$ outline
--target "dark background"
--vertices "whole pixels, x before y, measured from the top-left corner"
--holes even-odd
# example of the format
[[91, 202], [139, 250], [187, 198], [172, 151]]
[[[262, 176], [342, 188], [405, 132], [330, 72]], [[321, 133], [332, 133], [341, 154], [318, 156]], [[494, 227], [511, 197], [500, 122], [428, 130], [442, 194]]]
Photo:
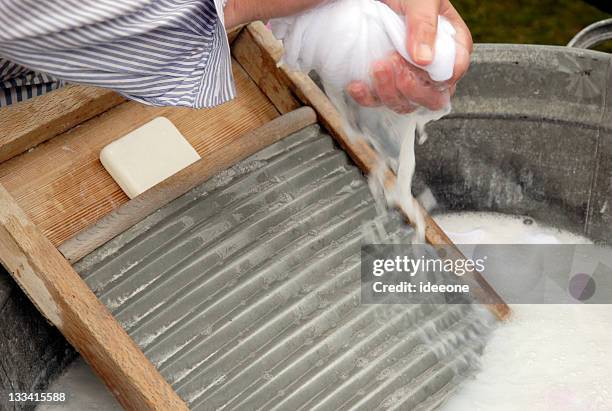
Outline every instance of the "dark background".
[[[482, 43], [513, 43], [559, 45], [566, 45], [576, 33], [585, 27], [597, 21], [608, 18], [612, 18], [612, 0], [590, 0], [586, 1], [578, 0], [451, 0], [451, 2], [460, 13], [470, 28], [475, 42]], [[597, 49], [612, 52], [612, 43], [608, 42]]]

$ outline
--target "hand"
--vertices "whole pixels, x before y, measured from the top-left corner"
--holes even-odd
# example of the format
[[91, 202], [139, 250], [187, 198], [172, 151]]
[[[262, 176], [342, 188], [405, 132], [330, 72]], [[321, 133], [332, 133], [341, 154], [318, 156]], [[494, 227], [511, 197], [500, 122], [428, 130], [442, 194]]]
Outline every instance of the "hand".
[[444, 83], [436, 83], [431, 80], [427, 72], [410, 64], [396, 52], [387, 59], [375, 62], [372, 66], [372, 89], [363, 81], [354, 81], [348, 85], [347, 90], [356, 102], [364, 106], [372, 107], [384, 105], [399, 113], [408, 113], [413, 111], [420, 105], [432, 110], [439, 110], [447, 105], [450, 97], [454, 93], [457, 83], [467, 70], [473, 45], [469, 29], [449, 0], [384, 0], [382, 1], [399, 14], [405, 15], [408, 29], [407, 51], [415, 63], [425, 66], [432, 63], [435, 51], [434, 47], [437, 29], [438, 14], [446, 17], [455, 28], [456, 56], [453, 77]]

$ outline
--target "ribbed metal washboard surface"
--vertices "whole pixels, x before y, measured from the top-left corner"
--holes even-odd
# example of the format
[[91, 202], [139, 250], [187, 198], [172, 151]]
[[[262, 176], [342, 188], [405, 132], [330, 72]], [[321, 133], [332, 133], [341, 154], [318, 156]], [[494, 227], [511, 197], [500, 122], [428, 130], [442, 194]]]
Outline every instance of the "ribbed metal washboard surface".
[[[81, 261], [76, 269], [179, 394], [194, 409], [320, 409], [324, 410], [393, 408], [406, 409], [434, 409], [456, 385], [457, 373], [469, 368], [463, 357], [481, 344], [469, 341], [476, 333], [474, 310], [470, 306], [398, 305], [360, 305], [360, 249], [364, 224], [369, 224], [399, 240], [408, 236], [410, 230], [393, 219], [376, 219], [375, 206], [363, 175], [317, 126], [309, 127], [263, 150], [169, 204]], [[443, 359], [439, 354], [444, 346], [450, 355]]]

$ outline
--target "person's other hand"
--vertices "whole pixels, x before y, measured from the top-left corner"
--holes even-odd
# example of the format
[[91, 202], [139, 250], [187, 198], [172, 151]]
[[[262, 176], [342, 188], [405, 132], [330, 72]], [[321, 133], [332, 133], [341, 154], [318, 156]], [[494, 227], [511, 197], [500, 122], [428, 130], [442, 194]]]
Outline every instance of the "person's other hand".
[[432, 63], [435, 51], [434, 47], [437, 29], [438, 15], [442, 15], [449, 20], [456, 30], [455, 40], [456, 44], [456, 56], [453, 77], [444, 83], [436, 83], [431, 80], [427, 72], [412, 65], [396, 52], [387, 59], [375, 62], [372, 66], [372, 89], [363, 81], [354, 81], [348, 85], [347, 90], [354, 100], [361, 105], [371, 107], [384, 105], [399, 113], [407, 113], [413, 111], [420, 105], [433, 110], [439, 110], [447, 105], [450, 97], [454, 92], [456, 84], [468, 69], [473, 43], [469, 29], [449, 0], [381, 0], [400, 15], [405, 15], [408, 29], [407, 51], [415, 63], [424, 66]]

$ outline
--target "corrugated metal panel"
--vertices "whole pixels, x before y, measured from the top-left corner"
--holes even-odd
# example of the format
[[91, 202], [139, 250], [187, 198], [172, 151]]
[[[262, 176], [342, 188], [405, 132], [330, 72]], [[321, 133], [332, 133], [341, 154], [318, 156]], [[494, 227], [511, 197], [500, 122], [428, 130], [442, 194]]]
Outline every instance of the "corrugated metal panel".
[[[457, 374], [469, 369], [459, 345], [441, 362], [442, 339], [469, 339], [474, 333], [475, 314], [470, 306], [360, 305], [360, 248], [363, 225], [376, 218], [375, 204], [361, 173], [318, 127], [310, 127], [262, 151], [178, 199], [85, 258], [75, 267], [180, 395], [195, 409], [320, 409], [435, 408], [456, 385]], [[410, 231], [397, 220], [378, 221], [385, 231], [399, 238], [406, 238]], [[424, 344], [426, 331], [438, 329], [435, 339]], [[479, 348], [476, 340], [470, 350]]]

